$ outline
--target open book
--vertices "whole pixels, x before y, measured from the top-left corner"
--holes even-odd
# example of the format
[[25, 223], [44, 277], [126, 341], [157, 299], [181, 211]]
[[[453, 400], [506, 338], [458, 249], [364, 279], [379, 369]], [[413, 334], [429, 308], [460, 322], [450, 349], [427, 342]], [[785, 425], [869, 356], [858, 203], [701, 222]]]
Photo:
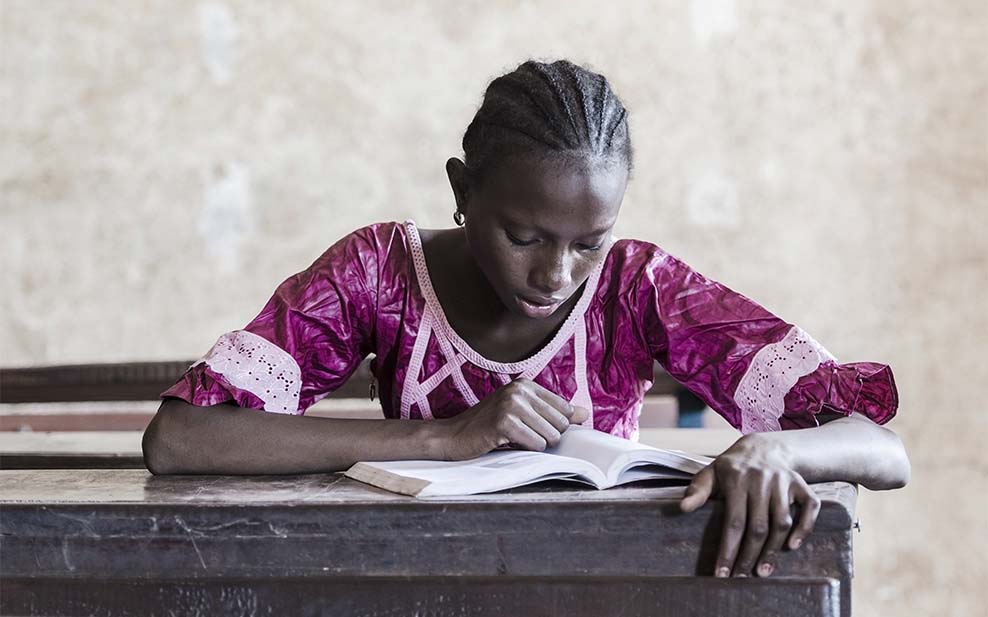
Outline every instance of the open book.
[[578, 425], [571, 425], [562, 435], [559, 444], [542, 452], [518, 450], [495, 450], [474, 459], [462, 461], [406, 460], [402, 461], [358, 462], [345, 472], [346, 476], [390, 491], [418, 497], [450, 496], [492, 492], [552, 479], [571, 480], [603, 489], [645, 479], [677, 479], [686, 482], [713, 460], [708, 457], [652, 447]]

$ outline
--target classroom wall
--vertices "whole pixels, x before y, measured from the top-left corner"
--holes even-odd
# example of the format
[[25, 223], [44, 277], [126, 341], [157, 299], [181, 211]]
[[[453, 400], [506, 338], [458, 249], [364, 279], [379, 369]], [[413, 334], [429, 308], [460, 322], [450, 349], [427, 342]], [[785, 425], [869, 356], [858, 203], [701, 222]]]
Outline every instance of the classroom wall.
[[654, 242], [811, 333], [842, 361], [876, 360], [893, 366], [901, 398], [900, 415], [890, 424], [906, 441], [913, 465], [913, 482], [902, 491], [861, 494], [855, 587], [855, 615], [974, 615], [986, 599], [986, 417], [978, 384], [986, 383], [988, 175], [988, 9], [983, 1], [764, 2], [721, 0], [601, 3], [593, 2], [254, 2], [1, 0], [0, 5], [0, 198], [0, 365], [195, 358], [221, 333], [241, 327], [254, 316], [280, 281], [306, 266], [340, 236], [369, 222], [413, 218], [424, 227], [450, 226], [453, 204], [444, 170], [490, 79], [528, 57], [569, 57], [606, 73], [630, 110], [637, 169], [624, 203], [618, 233]]

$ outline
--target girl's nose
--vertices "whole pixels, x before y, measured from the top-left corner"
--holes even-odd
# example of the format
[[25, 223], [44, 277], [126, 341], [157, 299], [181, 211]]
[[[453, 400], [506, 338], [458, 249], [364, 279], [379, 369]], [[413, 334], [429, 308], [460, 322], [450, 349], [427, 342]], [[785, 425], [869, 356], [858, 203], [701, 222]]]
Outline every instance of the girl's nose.
[[570, 263], [565, 253], [554, 252], [550, 254], [546, 254], [544, 258], [532, 272], [530, 278], [530, 285], [540, 293], [548, 297], [557, 297], [559, 293], [570, 285], [571, 281]]

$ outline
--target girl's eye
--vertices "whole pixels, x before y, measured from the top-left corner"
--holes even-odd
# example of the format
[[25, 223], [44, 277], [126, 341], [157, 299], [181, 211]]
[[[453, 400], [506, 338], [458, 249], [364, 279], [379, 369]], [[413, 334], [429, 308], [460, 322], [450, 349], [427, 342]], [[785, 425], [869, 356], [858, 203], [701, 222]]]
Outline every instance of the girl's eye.
[[592, 251], [599, 251], [602, 245], [598, 244], [599, 245], [592, 246], [584, 245], [580, 245], [581, 250]]
[[522, 240], [516, 237], [506, 230], [505, 229], [505, 233], [510, 242], [513, 244], [521, 246], [528, 246], [533, 244], [537, 241], [533, 240], [528, 241]]

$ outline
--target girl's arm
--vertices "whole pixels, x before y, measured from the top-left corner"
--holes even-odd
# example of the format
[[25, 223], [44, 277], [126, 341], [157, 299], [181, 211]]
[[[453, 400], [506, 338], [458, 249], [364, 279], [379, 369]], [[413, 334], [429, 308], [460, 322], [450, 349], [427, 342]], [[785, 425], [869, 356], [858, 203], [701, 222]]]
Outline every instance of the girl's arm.
[[314, 403], [344, 384], [369, 354], [376, 352], [377, 307], [383, 293], [394, 293], [394, 286], [381, 286], [378, 253], [386, 255], [396, 235], [396, 224], [376, 224], [359, 229], [337, 241], [306, 269], [283, 280], [256, 317], [242, 329], [226, 333], [162, 395], [165, 401], [144, 435], [145, 461], [152, 473], [278, 474], [344, 470], [355, 461], [392, 457], [425, 458], [435, 455], [432, 427], [401, 425], [395, 421], [334, 419], [298, 417]]
[[143, 448], [146, 467], [154, 474], [291, 474], [341, 471], [362, 460], [440, 459], [443, 455], [443, 442], [439, 435], [440, 427], [432, 422], [391, 420], [336, 419], [285, 415], [221, 404], [207, 407], [194, 406], [176, 398], [164, 402], [144, 433]]
[[[773, 553], [787, 544], [794, 549], [813, 528], [820, 501], [806, 483], [841, 479], [880, 489], [902, 486], [909, 478], [909, 465], [898, 437], [880, 426], [895, 416], [899, 398], [890, 366], [873, 362], [842, 363], [802, 329], [779, 318], [750, 299], [701, 274], [659, 248], [640, 245], [635, 252], [628, 249], [626, 269], [638, 273], [632, 285], [636, 320], [644, 354], [660, 362], [669, 374], [693, 392], [745, 435], [695, 478], [681, 507], [688, 512], [701, 506], [715, 490], [723, 496], [725, 509], [724, 528], [715, 574], [747, 576], [754, 570], [761, 575], [771, 574]], [[800, 504], [800, 516], [794, 527], [790, 504]], [[827, 423], [834, 414], [845, 418]]]
[[840, 481], [856, 483], [872, 490], [886, 490], [904, 487], [910, 479], [911, 467], [900, 438], [891, 430], [876, 424], [862, 414], [855, 413], [848, 417], [841, 417], [816, 428], [751, 434], [746, 436], [760, 448], [777, 448], [791, 467], [809, 483]]
[[[773, 555], [785, 545], [790, 549], [797, 549], [812, 529], [821, 504], [806, 482], [849, 481], [874, 490], [902, 488], [910, 479], [910, 465], [901, 441], [895, 433], [876, 424], [862, 414], [855, 413], [815, 428], [749, 434], [744, 436], [695, 477], [680, 507], [687, 512], [696, 510], [716, 491], [723, 495], [725, 511], [720, 549], [715, 568], [715, 576], [747, 576], [753, 572], [765, 577], [773, 573]], [[799, 520], [794, 523], [789, 510], [792, 503], [800, 504]]]
[[531, 380], [519, 379], [503, 386], [468, 410], [452, 418], [427, 421], [399, 420], [361, 420], [296, 417], [221, 404], [209, 407], [196, 407], [176, 398], [164, 402], [144, 434], [143, 446], [146, 466], [154, 474], [286, 474], [339, 471], [347, 469], [358, 461], [426, 459], [433, 460], [464, 460], [482, 455], [501, 445], [513, 442], [525, 449], [539, 451], [558, 444], [561, 435], [573, 423], [584, 423], [589, 416], [588, 410], [577, 407]]

